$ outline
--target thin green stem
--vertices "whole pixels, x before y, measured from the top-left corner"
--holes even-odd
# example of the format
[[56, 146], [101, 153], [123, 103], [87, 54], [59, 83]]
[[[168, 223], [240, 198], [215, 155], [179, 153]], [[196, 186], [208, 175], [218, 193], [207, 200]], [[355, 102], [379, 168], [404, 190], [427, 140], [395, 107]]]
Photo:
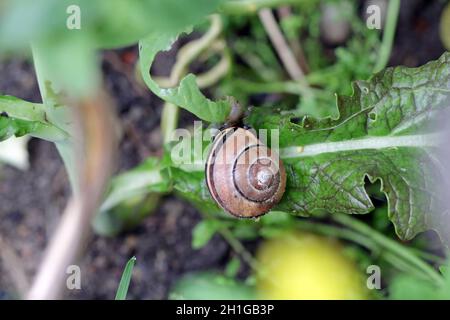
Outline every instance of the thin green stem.
[[392, 48], [393, 43], [397, 24], [398, 17], [400, 6], [400, 0], [390, 0], [388, 6], [387, 15], [383, 37], [381, 45], [377, 62], [374, 68], [374, 73], [379, 72], [387, 66]]
[[401, 271], [412, 275], [416, 277], [424, 280], [428, 280], [428, 277], [419, 269], [412, 265], [407, 261], [406, 261], [397, 255], [388, 251], [385, 252], [381, 254], [381, 255], [384, 260], [397, 269]]
[[224, 2], [220, 8], [220, 12], [227, 14], [248, 15], [255, 14], [259, 10], [263, 8], [272, 8], [284, 5], [293, 5], [298, 4], [302, 0], [241, 0], [243, 1], [236, 0]]
[[441, 284], [443, 280], [442, 276], [432, 267], [421, 259], [416, 256], [412, 251], [382, 234], [371, 228], [362, 222], [348, 215], [340, 214], [334, 214], [330, 216], [335, 221], [368, 237], [385, 249], [407, 261], [419, 269], [432, 280], [438, 284]]
[[177, 60], [172, 70], [171, 75], [172, 85], [176, 85], [181, 79], [186, 72], [186, 70], [191, 62], [195, 59], [204, 51], [210, 47], [216, 40], [219, 37], [222, 30], [222, 21], [219, 15], [216, 14], [211, 16], [210, 15], [211, 25], [207, 32], [200, 38], [192, 41], [188, 43], [180, 49], [177, 56]]
[[[349, 229], [345, 229], [331, 225], [317, 222], [298, 220], [295, 225], [300, 229], [310, 231], [327, 236], [331, 236], [355, 243], [373, 252], [373, 253], [381, 255], [385, 261], [402, 271], [404, 271], [418, 276], [425, 277], [422, 271], [413, 265], [401, 258], [397, 255], [388, 251], [383, 252], [383, 251], [380, 245], [372, 240], [368, 237], [358, 232]], [[430, 261], [436, 261], [443, 265], [443, 259], [432, 254], [428, 254], [416, 249], [415, 253]]]
[[[187, 44], [179, 50], [176, 62], [171, 72], [170, 79], [170, 86], [176, 86], [178, 83], [185, 74], [189, 64], [211, 45], [217, 38], [222, 30], [222, 22], [219, 15], [211, 15], [211, 26], [206, 34], [202, 37]], [[179, 113], [179, 107], [170, 103], [165, 103], [162, 115], [162, 124], [161, 124], [163, 135], [163, 142], [167, 143], [170, 139], [172, 132], [177, 128]]]
[[440, 265], [444, 265], [446, 262], [445, 258], [443, 258], [440, 256], [415, 248], [412, 248], [411, 246], [410, 251], [412, 252], [423, 259], [435, 264]]
[[197, 75], [197, 85], [201, 88], [207, 88], [212, 86], [218, 82], [230, 71], [232, 63], [230, 54], [228, 49], [224, 47], [223, 51], [223, 55], [220, 61], [209, 70], [203, 73]]
[[172, 141], [172, 135], [174, 131], [178, 126], [179, 112], [179, 108], [175, 105], [166, 101], [163, 108], [161, 118], [161, 130], [163, 139], [163, 143], [166, 144]]
[[348, 229], [339, 228], [335, 226], [327, 224], [322, 223], [299, 220], [295, 225], [300, 229], [305, 230], [324, 235], [338, 238], [350, 241], [360, 245], [370, 250], [376, 252], [380, 249], [369, 239], [363, 235]]
[[219, 232], [222, 236], [230, 245], [235, 252], [240, 255], [245, 262], [255, 271], [256, 271], [260, 270], [258, 261], [252, 256], [252, 255], [232, 233], [228, 228], [224, 227], [223, 227], [219, 229]]
[[[249, 265], [254, 271], [259, 271], [259, 263], [237, 238], [233, 234], [227, 227], [224, 222], [218, 230], [219, 234], [226, 240], [231, 247], [238, 255], [242, 257], [243, 261]], [[210, 214], [200, 211], [200, 213], [204, 219], [210, 219], [215, 221], [222, 222], [221, 220], [217, 218]]]
[[297, 95], [303, 95], [312, 92], [323, 94], [323, 90], [312, 88], [308, 88], [302, 85], [301, 83], [293, 81], [266, 82], [254, 82], [242, 79], [236, 79], [234, 83], [238, 87], [242, 90], [248, 93], [287, 93]]

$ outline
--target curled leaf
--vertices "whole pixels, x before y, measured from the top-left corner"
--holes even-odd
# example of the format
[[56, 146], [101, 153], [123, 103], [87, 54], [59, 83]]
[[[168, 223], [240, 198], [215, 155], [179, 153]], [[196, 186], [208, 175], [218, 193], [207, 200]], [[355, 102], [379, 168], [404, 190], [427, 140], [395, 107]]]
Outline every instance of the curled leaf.
[[225, 121], [230, 113], [231, 107], [230, 101], [226, 100], [213, 101], [205, 97], [201, 92], [197, 84], [196, 78], [192, 73], [183, 78], [177, 87], [171, 88], [161, 88], [152, 78], [150, 74], [150, 69], [156, 54], [160, 51], [165, 51], [169, 49], [181, 32], [154, 32], [139, 43], [140, 61], [140, 68], [143, 79], [152, 92], [165, 101], [183, 108], [194, 114], [199, 118], [206, 121], [220, 123]]

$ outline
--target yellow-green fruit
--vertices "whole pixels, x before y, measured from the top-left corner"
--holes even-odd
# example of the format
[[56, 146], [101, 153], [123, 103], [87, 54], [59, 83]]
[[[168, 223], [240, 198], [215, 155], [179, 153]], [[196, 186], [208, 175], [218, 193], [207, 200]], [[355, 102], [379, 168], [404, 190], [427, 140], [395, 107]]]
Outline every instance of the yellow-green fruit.
[[444, 9], [441, 17], [440, 24], [440, 37], [442, 42], [444, 46], [447, 50], [450, 50], [450, 2]]
[[300, 233], [289, 233], [280, 237], [265, 241], [259, 249], [257, 255], [261, 269], [257, 276], [257, 289], [261, 298], [266, 299], [368, 299], [368, 291], [362, 274], [353, 261], [344, 254], [341, 245], [336, 241], [310, 234]]

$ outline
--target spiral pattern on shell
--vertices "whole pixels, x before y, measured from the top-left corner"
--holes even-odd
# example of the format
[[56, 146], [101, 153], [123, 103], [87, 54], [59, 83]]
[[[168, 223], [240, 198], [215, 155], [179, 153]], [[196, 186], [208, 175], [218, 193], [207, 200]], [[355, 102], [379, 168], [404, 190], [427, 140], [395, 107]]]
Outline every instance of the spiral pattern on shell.
[[285, 190], [286, 180], [286, 175], [284, 167], [277, 154], [260, 142], [256, 136], [250, 131], [242, 128], [229, 128], [220, 132], [214, 141], [206, 165], [206, 178], [208, 188], [214, 200], [225, 210], [235, 216], [249, 218], [259, 216], [269, 211], [274, 205], [280, 201]]

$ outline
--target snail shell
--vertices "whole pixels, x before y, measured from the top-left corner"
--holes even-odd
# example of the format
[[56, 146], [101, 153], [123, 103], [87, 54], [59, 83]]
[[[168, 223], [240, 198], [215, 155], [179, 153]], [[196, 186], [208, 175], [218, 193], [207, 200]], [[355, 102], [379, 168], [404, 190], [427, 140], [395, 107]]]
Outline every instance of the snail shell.
[[285, 190], [286, 180], [286, 175], [284, 167], [277, 154], [261, 143], [251, 131], [240, 128], [228, 128], [221, 131], [215, 139], [206, 163], [206, 180], [208, 188], [214, 200], [225, 210], [235, 216], [247, 218], [257, 217], [267, 212], [280, 201]]

